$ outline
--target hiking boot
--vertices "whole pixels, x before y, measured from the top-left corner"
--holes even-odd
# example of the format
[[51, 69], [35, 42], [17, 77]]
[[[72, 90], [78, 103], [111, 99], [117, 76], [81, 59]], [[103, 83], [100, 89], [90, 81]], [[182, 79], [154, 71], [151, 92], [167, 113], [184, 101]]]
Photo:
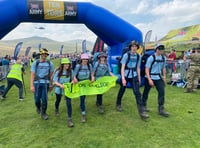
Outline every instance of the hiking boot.
[[40, 116], [45, 120], [49, 119], [48, 118], [48, 115], [45, 113], [44, 113]]
[[58, 116], [59, 116], [59, 109], [55, 109], [55, 115]]
[[1, 98], [1, 100], [5, 100], [7, 98], [4, 96], [0, 96]]
[[197, 92], [197, 89], [192, 89], [192, 92]]
[[119, 113], [120, 111], [121, 113], [122, 109], [121, 105], [117, 105], [116, 108]]
[[74, 125], [71, 118], [70, 120], [69, 118], [68, 123], [69, 128], [70, 127], [74, 127]]
[[25, 98], [21, 97], [20, 96], [19, 101], [23, 101], [24, 99]]
[[149, 118], [149, 114], [148, 116], [145, 112], [141, 112], [140, 115], [141, 119], [145, 119], [144, 120], [148, 118]]
[[189, 93], [193, 92], [193, 90], [189, 88], [188, 88], [183, 92], [185, 93]]
[[81, 119], [82, 123], [84, 123], [86, 122], [86, 115], [82, 115], [82, 121]]
[[36, 113], [38, 114], [42, 113], [41, 112], [40, 108], [36, 108]]
[[164, 111], [160, 111], [162, 112], [159, 112], [159, 115], [166, 117], [169, 117], [169, 113]]
[[102, 114], [104, 113], [103, 106], [99, 106], [99, 113]]
[[169, 113], [164, 111], [164, 107], [162, 106], [160, 106], [159, 109], [159, 115], [163, 116], [164, 117], [169, 117]]

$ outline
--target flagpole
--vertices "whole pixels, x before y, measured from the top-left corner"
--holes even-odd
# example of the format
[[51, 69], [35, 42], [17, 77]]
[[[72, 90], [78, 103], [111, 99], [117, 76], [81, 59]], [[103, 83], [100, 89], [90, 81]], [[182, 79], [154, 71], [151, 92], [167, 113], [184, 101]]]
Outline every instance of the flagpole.
[[77, 39], [76, 41], [76, 55], [77, 53]]

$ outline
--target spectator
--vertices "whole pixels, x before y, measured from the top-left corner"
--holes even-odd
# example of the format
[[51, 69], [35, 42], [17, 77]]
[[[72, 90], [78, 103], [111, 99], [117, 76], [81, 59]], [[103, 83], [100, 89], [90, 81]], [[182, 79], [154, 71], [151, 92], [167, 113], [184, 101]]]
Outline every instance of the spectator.
[[168, 59], [168, 63], [171, 70], [171, 74], [176, 71], [176, 65], [175, 67], [176, 57], [176, 53], [174, 49], [172, 49], [170, 54], [169, 55], [167, 61]]

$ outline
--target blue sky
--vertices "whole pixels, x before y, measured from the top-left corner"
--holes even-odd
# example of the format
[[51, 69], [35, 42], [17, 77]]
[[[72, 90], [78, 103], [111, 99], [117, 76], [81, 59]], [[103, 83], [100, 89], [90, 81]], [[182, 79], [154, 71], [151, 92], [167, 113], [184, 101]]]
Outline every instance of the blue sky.
[[[148, 30], [153, 30], [151, 40], [155, 40], [155, 35], [159, 39], [166, 35], [170, 30], [193, 25], [200, 24], [200, 15], [199, 11], [200, 1], [198, 0], [75, 0], [71, 0], [69, 1], [82, 2], [90, 2], [94, 4], [104, 8], [125, 20], [142, 31], [144, 37]], [[47, 37], [59, 41], [65, 41], [75, 39], [85, 39], [94, 42], [97, 36], [92, 32], [83, 24], [54, 24], [32, 23], [22, 23], [4, 37], [3, 40], [7, 40], [35, 36]], [[42, 26], [46, 28], [43, 30], [35, 29]]]

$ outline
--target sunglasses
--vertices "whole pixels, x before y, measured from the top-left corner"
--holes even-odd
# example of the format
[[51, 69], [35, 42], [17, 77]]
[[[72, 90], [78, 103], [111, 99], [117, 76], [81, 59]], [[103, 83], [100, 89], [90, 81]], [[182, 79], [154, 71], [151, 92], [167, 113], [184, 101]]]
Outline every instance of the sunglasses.
[[162, 46], [158, 47], [158, 50], [164, 50], [166, 49]]
[[49, 56], [47, 55], [49, 54], [44, 53], [40, 54], [43, 55]]

